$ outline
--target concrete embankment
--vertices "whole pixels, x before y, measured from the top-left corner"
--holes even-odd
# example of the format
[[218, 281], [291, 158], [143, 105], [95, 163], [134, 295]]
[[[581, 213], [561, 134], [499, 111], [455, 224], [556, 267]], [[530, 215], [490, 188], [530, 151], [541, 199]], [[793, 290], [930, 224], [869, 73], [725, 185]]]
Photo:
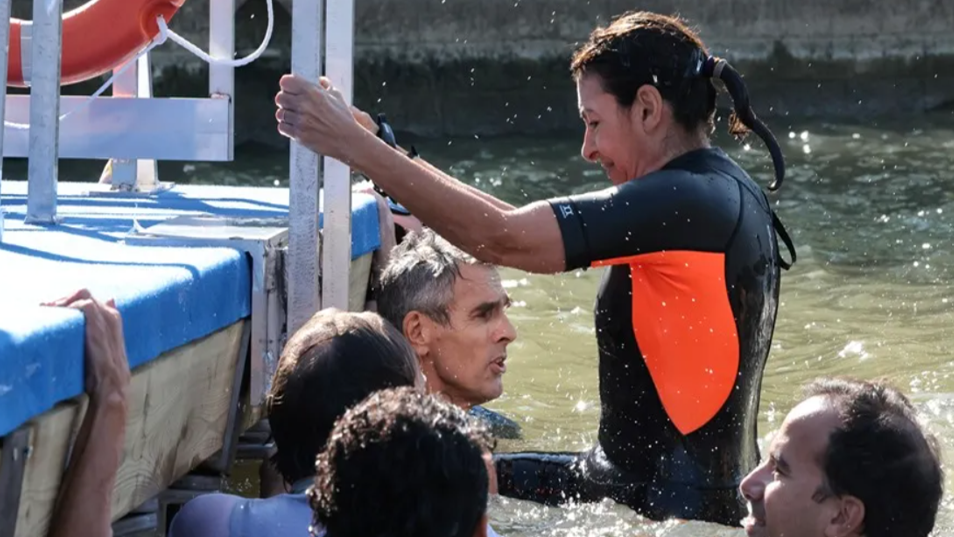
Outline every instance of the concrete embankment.
[[[872, 115], [922, 113], [950, 109], [954, 100], [954, 0], [649, 0], [639, 3], [617, 0], [357, 0], [355, 44], [355, 104], [371, 111], [385, 111], [399, 129], [427, 136], [440, 136], [550, 133], [579, 127], [574, 94], [567, 67], [574, 45], [585, 39], [593, 27], [632, 7], [684, 15], [698, 31], [714, 53], [728, 58], [746, 77], [757, 112], [762, 115], [823, 116], [861, 120]], [[267, 54], [253, 65], [236, 70], [236, 140], [282, 144], [274, 131], [272, 99], [280, 76], [290, 68], [290, 0], [276, 2], [276, 31]], [[171, 42], [154, 53], [158, 95], [201, 95], [207, 90], [204, 64]], [[258, 47], [267, 21], [264, 0], [243, 0], [236, 13], [239, 56]], [[170, 27], [205, 46], [208, 33], [208, 0], [188, 0]], [[30, 1], [16, 0], [14, 14], [29, 17]], [[68, 9], [83, 2], [67, 0]]]

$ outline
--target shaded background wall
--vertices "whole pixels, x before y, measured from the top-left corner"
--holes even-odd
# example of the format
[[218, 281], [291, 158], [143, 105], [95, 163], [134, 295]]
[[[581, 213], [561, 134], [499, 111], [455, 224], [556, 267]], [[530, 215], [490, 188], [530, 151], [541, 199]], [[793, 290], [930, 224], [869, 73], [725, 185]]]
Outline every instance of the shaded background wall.
[[[631, 8], [682, 14], [699, 31], [713, 53], [728, 58], [745, 75], [757, 113], [764, 116], [834, 116], [862, 121], [874, 115], [948, 113], [954, 108], [954, 0], [686, 0], [627, 2], [616, 0], [356, 0], [355, 103], [370, 111], [385, 111], [399, 130], [425, 136], [446, 136], [553, 133], [579, 128], [573, 86], [566, 67], [575, 44], [585, 39], [593, 27]], [[267, 54], [252, 65], [236, 70], [236, 140], [282, 145], [286, 142], [275, 134], [272, 101], [279, 77], [290, 68], [290, 0], [276, 0], [276, 30]], [[207, 92], [205, 64], [170, 42], [154, 53], [157, 95], [198, 96]], [[267, 23], [265, 0], [237, 0], [237, 53], [243, 56], [258, 47]], [[169, 26], [207, 49], [208, 0], [188, 0]], [[32, 10], [30, 0], [14, 0], [14, 14], [28, 19]], [[98, 84], [90, 83], [69, 88], [71, 92], [89, 92]], [[80, 0], [66, 0], [67, 9], [84, 3]]]

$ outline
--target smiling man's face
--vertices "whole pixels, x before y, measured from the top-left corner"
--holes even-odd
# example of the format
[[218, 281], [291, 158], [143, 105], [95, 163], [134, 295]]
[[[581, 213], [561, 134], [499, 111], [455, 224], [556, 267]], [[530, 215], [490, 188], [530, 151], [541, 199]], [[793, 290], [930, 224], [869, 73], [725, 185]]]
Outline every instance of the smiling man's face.
[[740, 488], [750, 507], [750, 516], [742, 522], [749, 537], [825, 537], [838, 527], [837, 523], [840, 507], [839, 498], [825, 496], [825, 474], [822, 463], [831, 432], [839, 425], [838, 413], [826, 397], [818, 396], [805, 400], [790, 412], [773, 440], [765, 461], [744, 479]]

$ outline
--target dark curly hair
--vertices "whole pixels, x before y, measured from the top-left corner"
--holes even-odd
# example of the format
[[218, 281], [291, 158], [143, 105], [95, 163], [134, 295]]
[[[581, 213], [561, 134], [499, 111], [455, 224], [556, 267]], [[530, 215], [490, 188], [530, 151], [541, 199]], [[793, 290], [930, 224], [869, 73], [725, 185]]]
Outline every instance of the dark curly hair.
[[378, 392], [348, 411], [335, 426], [326, 449], [318, 458], [315, 485], [307, 493], [314, 515], [314, 526], [324, 526], [329, 537], [471, 537], [486, 512], [489, 482], [483, 454], [490, 446], [491, 438], [486, 428], [457, 407], [434, 396], [426, 395], [409, 388], [396, 388]]
[[821, 461], [826, 480], [815, 496], [816, 502], [831, 496], [851, 495], [862, 501], [865, 507], [863, 529], [865, 537], [888, 537], [900, 535], [925, 537], [932, 531], [942, 494], [944, 477], [939, 458], [939, 447], [935, 437], [924, 431], [918, 423], [914, 407], [904, 395], [886, 384], [845, 379], [820, 379], [807, 386], [805, 395], [826, 397], [838, 412], [841, 423], [831, 433]]

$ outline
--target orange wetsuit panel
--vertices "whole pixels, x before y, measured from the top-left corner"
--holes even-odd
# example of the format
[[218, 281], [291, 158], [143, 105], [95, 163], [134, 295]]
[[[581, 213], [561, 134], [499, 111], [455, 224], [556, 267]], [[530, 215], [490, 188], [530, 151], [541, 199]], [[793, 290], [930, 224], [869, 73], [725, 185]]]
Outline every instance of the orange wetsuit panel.
[[670, 419], [681, 433], [688, 434], [700, 428], [716, 415], [731, 393], [739, 367], [739, 343], [735, 324], [724, 281], [724, 254], [687, 251], [667, 251], [625, 257], [593, 262], [594, 267], [627, 264], [631, 267], [632, 295], [632, 323], [637, 342], [661, 401]]

